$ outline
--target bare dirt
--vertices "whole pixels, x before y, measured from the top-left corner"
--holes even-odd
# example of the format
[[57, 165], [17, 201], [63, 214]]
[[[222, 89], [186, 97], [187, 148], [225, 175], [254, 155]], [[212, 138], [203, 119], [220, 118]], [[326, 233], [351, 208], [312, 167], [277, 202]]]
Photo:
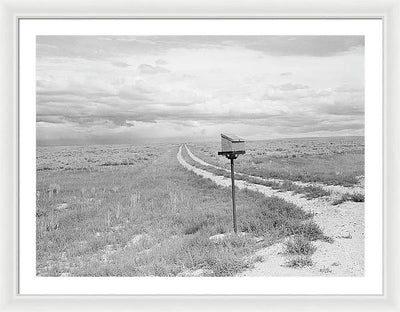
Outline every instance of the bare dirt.
[[[333, 243], [318, 241], [314, 243], [318, 250], [311, 256], [313, 266], [301, 268], [292, 268], [285, 266], [289, 256], [284, 253], [284, 244], [280, 243], [259, 250], [255, 255], [262, 257], [262, 261], [255, 264], [253, 268], [239, 274], [239, 276], [363, 276], [364, 272], [364, 203], [346, 202], [332, 207], [330, 198], [319, 198], [310, 200], [303, 198], [301, 194], [294, 194], [290, 192], [281, 192], [266, 186], [251, 183], [238, 179], [234, 184], [240, 189], [247, 189], [259, 192], [267, 196], [276, 196], [300, 206], [303, 210], [313, 212], [315, 221], [323, 230], [325, 235], [334, 239]], [[183, 145], [178, 150], [177, 158], [180, 164], [189, 170], [204, 178], [210, 179], [219, 186], [231, 187], [230, 179], [212, 173], [188, 164], [183, 158], [181, 153]], [[333, 188], [327, 185], [319, 184], [325, 188], [330, 188], [331, 191], [340, 193], [345, 192], [363, 192], [362, 186], [347, 188], [339, 187]], [[203, 165], [223, 169], [216, 166], [208, 164], [192, 154], [189, 149], [185, 146], [190, 157], [197, 162]]]
[[[299, 186], [317, 186], [322, 188], [325, 190], [330, 191], [334, 193], [340, 194], [353, 193], [360, 193], [364, 194], [363, 181], [363, 177], [360, 177], [360, 185], [352, 187], [346, 187], [338, 185], [328, 185], [321, 183], [307, 183], [299, 181], [293, 181], [293, 183]], [[216, 169], [223, 170], [227, 172], [231, 172], [224, 168], [217, 166], [211, 164], [206, 162], [194, 155], [186, 145], [185, 146], [187, 152], [192, 159], [200, 164], [204, 166], [208, 166]], [[256, 176], [238, 172], [240, 174], [244, 175], [248, 177], [255, 178], [261, 180], [280, 183], [284, 182], [283, 180], [270, 178], [266, 179]]]

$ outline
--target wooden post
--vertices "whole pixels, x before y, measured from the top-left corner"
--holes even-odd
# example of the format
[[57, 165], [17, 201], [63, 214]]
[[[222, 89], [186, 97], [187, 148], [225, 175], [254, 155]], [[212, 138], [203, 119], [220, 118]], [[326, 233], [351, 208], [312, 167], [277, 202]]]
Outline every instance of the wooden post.
[[245, 154], [245, 141], [242, 139], [234, 135], [221, 134], [221, 151], [217, 154], [224, 156], [230, 160], [231, 166], [231, 178], [232, 194], [233, 216], [233, 224], [234, 232], [236, 235], [238, 231], [237, 228], [237, 219], [236, 210], [235, 193], [234, 170], [234, 160], [240, 155]]
[[236, 208], [235, 197], [235, 193], [234, 174], [234, 158], [236, 157], [230, 157], [231, 165], [231, 176], [232, 194], [233, 213], [233, 221], [234, 233], [237, 234], [237, 223]]

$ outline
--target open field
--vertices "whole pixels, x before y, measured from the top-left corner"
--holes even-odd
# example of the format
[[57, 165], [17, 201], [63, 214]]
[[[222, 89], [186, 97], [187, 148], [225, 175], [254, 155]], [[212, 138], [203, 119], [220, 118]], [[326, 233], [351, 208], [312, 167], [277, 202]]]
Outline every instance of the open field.
[[[196, 162], [190, 155], [190, 151], [212, 165], [227, 168], [228, 161], [221, 157], [212, 157], [218, 150], [218, 144], [187, 144], [188, 150], [182, 145], [176, 145], [59, 147], [37, 148], [37, 274], [45, 276], [162, 276], [303, 275], [336, 275], [351, 276], [363, 274], [363, 203], [364, 195], [350, 196], [354, 187], [362, 189], [363, 163], [363, 140], [359, 138], [308, 140], [283, 140], [278, 148], [276, 141], [250, 142], [248, 153], [237, 161], [237, 171], [263, 178], [259, 179], [238, 175], [237, 198], [239, 229], [248, 235], [231, 236], [219, 240], [217, 235], [231, 232], [231, 195], [226, 171]], [[307, 188], [294, 182], [322, 182], [329, 190], [311, 185]], [[345, 195], [329, 191], [332, 184], [347, 188]], [[280, 180], [272, 182], [266, 182], [271, 178]], [[324, 166], [333, 170], [323, 170]]]
[[[262, 141], [254, 141], [246, 143], [246, 154], [238, 158], [235, 164], [237, 171], [265, 178], [273, 178], [292, 181], [311, 182], [319, 182], [331, 185], [353, 186], [358, 184], [364, 175], [364, 137], [333, 137], [331, 138], [319, 138], [297, 139]], [[229, 163], [215, 153], [219, 147], [219, 142], [215, 143], [188, 144], [194, 154], [212, 164], [222, 167], [229, 168]]]

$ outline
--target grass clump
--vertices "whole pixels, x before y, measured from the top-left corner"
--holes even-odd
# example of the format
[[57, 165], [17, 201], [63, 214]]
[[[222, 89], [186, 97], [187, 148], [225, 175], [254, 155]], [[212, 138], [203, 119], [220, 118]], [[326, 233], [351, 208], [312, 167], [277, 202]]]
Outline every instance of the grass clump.
[[296, 235], [285, 243], [287, 253], [290, 254], [295, 255], [293, 254], [300, 255], [309, 255], [313, 254], [316, 250], [316, 247], [307, 239], [304, 236], [300, 235]]
[[312, 266], [313, 264], [311, 258], [304, 256], [300, 256], [288, 260], [285, 264], [286, 267], [295, 268], [302, 268], [308, 266]]
[[232, 253], [233, 250], [229, 250], [229, 248], [225, 248], [218, 251], [218, 255], [215, 253], [211, 253], [207, 258], [205, 267], [213, 272], [212, 276], [232, 276], [250, 267], [251, 263], [247, 261], [242, 257], [238, 257], [234, 252]]
[[358, 193], [354, 193], [350, 195], [350, 197], [351, 201], [356, 202], [363, 202], [365, 201], [365, 197], [364, 194]]
[[331, 194], [331, 192], [326, 190], [321, 187], [317, 186], [308, 186], [304, 187], [300, 187], [303, 189], [299, 192], [302, 193], [304, 193], [306, 198], [309, 199], [313, 199], [321, 197], [330, 196]]
[[312, 222], [306, 222], [301, 224], [294, 228], [293, 233], [294, 234], [300, 235], [310, 241], [315, 241], [323, 238], [324, 234], [322, 230], [316, 223], [311, 221]]
[[207, 225], [207, 220], [193, 220], [188, 224], [184, 226], [183, 233], [186, 235], [190, 235], [196, 233], [205, 226]]
[[294, 183], [290, 181], [286, 181], [281, 184], [281, 185], [279, 189], [284, 192], [291, 191], [297, 194], [304, 194], [304, 197], [308, 199], [313, 199], [321, 197], [330, 196], [331, 192], [326, 190], [319, 186], [311, 186], [313, 185], [305, 186], [301, 186]]
[[337, 199], [332, 202], [332, 205], [338, 205], [343, 203], [347, 201], [358, 202], [363, 202], [365, 201], [365, 197], [364, 194], [356, 192], [357, 193], [347, 193], [343, 194], [340, 198]]
[[304, 236], [303, 237], [308, 240], [311, 241], [321, 240], [325, 242], [333, 243], [333, 239], [325, 235], [324, 234], [321, 228], [313, 221], [309, 221], [302, 223], [294, 228], [292, 234]]
[[332, 273], [332, 271], [329, 267], [325, 267], [325, 266], [319, 270], [321, 273], [327, 274]]
[[280, 238], [288, 235], [296, 234], [296, 231], [302, 226], [303, 222], [309, 219], [313, 216], [311, 213], [306, 212], [299, 207], [291, 203], [289, 203], [277, 197], [266, 198], [261, 194], [258, 193], [253, 195], [258, 197], [257, 206], [255, 209], [243, 211], [239, 217], [241, 221], [241, 227], [243, 231], [252, 233], [256, 235], [264, 235], [267, 233], [277, 233]]

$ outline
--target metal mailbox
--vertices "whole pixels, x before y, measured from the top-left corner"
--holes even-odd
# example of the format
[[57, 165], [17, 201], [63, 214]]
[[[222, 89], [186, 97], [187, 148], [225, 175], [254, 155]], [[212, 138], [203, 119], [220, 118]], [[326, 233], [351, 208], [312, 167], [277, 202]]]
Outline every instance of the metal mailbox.
[[245, 150], [245, 141], [239, 137], [235, 135], [233, 135], [221, 134], [221, 152], [224, 153], [229, 153], [234, 152], [238, 154], [244, 154]]
[[235, 200], [235, 195], [234, 160], [241, 154], [245, 154], [245, 141], [237, 136], [235, 135], [231, 135], [221, 134], [221, 147], [222, 151], [217, 154], [222, 155], [230, 160], [231, 168], [231, 180], [232, 194], [233, 216], [233, 224], [234, 232], [237, 234], [238, 229], [237, 226], [236, 205]]

